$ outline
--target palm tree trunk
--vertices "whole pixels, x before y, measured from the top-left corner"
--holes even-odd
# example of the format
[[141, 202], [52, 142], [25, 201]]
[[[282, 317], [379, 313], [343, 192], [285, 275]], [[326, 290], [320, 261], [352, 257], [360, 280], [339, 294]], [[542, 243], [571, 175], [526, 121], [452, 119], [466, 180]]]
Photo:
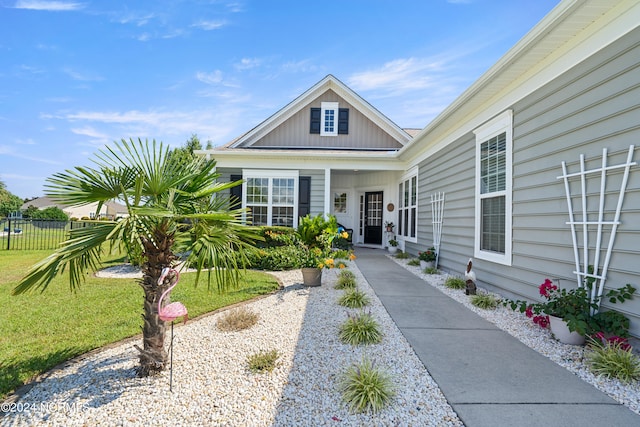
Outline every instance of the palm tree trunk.
[[140, 376], [148, 376], [161, 371], [165, 368], [168, 357], [164, 345], [166, 329], [165, 322], [160, 319], [158, 313], [158, 302], [162, 294], [168, 286], [156, 284], [164, 267], [171, 267], [176, 258], [171, 249], [174, 242], [173, 234], [168, 234], [166, 227], [158, 226], [153, 239], [142, 238], [144, 249], [144, 257], [147, 261], [142, 265], [143, 277], [139, 283], [144, 291], [144, 305], [143, 348], [135, 346], [140, 352], [140, 364], [138, 371]]

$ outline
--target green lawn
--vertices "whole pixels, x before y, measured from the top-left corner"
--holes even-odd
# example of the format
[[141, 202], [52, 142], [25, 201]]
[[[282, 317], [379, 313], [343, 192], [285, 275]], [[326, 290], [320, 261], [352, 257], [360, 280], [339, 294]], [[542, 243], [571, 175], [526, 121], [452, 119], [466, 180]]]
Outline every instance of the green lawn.
[[[43, 372], [68, 359], [104, 345], [141, 333], [143, 292], [133, 279], [101, 279], [89, 275], [85, 284], [75, 293], [70, 291], [66, 276], [55, 279], [44, 293], [36, 292], [15, 296], [11, 295], [11, 291], [30, 266], [47, 256], [51, 251], [0, 251], [0, 345], [0, 400], [32, 377]], [[172, 300], [182, 302], [188, 309], [190, 318], [273, 291], [278, 287], [277, 281], [270, 275], [258, 272], [248, 271], [241, 287], [222, 294], [216, 292], [214, 283], [211, 290], [207, 289], [206, 276], [202, 277], [198, 286], [194, 285], [195, 273], [181, 273], [181, 280], [172, 293]], [[118, 264], [122, 260], [113, 258], [106, 265]]]

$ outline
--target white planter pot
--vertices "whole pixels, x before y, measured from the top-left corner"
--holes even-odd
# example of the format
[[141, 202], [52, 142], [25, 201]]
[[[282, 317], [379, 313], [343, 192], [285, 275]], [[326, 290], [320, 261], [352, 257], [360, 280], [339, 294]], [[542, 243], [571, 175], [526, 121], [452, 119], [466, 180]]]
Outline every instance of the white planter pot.
[[390, 254], [395, 254], [398, 250], [399, 249], [395, 246], [390, 246], [389, 245], [388, 250]]
[[427, 268], [432, 268], [435, 266], [435, 262], [433, 261], [426, 261], [420, 260], [420, 268], [423, 270]]
[[556, 339], [563, 343], [567, 344], [576, 345], [583, 345], [585, 342], [585, 337], [577, 332], [570, 332], [568, 327], [564, 319], [554, 316], [549, 315], [550, 323], [550, 327], [551, 331]]

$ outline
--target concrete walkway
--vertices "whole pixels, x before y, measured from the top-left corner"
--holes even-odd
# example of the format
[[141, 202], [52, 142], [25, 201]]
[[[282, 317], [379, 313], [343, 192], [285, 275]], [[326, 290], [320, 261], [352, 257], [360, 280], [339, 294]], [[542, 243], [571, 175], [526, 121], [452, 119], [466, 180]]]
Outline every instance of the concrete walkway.
[[617, 402], [556, 363], [538, 353], [449, 297], [386, 257], [386, 252], [380, 249], [356, 248], [356, 264], [456, 412], [467, 427], [528, 426], [580, 426], [640, 426], [640, 416]]

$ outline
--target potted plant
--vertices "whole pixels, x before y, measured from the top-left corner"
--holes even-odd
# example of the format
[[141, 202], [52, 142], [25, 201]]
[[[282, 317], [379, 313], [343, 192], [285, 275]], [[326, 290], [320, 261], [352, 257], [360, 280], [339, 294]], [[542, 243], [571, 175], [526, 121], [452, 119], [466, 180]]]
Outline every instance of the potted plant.
[[393, 232], [395, 227], [394, 223], [390, 221], [386, 221], [384, 224], [385, 228], [387, 232]]
[[436, 258], [436, 252], [434, 247], [429, 247], [426, 251], [422, 252], [418, 252], [418, 257], [420, 264], [421, 269], [429, 268], [430, 267], [434, 267], [435, 262]]
[[388, 249], [390, 254], [394, 254], [397, 252], [398, 248], [398, 242], [397, 240], [393, 238], [388, 241], [389, 245]]
[[[592, 300], [590, 296], [592, 283], [587, 282], [584, 287], [572, 289], [559, 289], [551, 280], [547, 279], [539, 287], [539, 294], [545, 298], [545, 302], [531, 304], [525, 301], [505, 301], [512, 309], [519, 309], [540, 326], [544, 328], [550, 326], [552, 332], [557, 339], [568, 344], [580, 345], [584, 343], [586, 335], [592, 335], [603, 330], [607, 333], [617, 333], [625, 336], [624, 324], [628, 325], [628, 321], [624, 322], [622, 314], [608, 315], [601, 313], [592, 314], [598, 311], [600, 296]], [[631, 298], [636, 289], [628, 284], [622, 288], [610, 290], [604, 295], [611, 303], [622, 302]], [[617, 331], [606, 330], [608, 325], [616, 325]]]

